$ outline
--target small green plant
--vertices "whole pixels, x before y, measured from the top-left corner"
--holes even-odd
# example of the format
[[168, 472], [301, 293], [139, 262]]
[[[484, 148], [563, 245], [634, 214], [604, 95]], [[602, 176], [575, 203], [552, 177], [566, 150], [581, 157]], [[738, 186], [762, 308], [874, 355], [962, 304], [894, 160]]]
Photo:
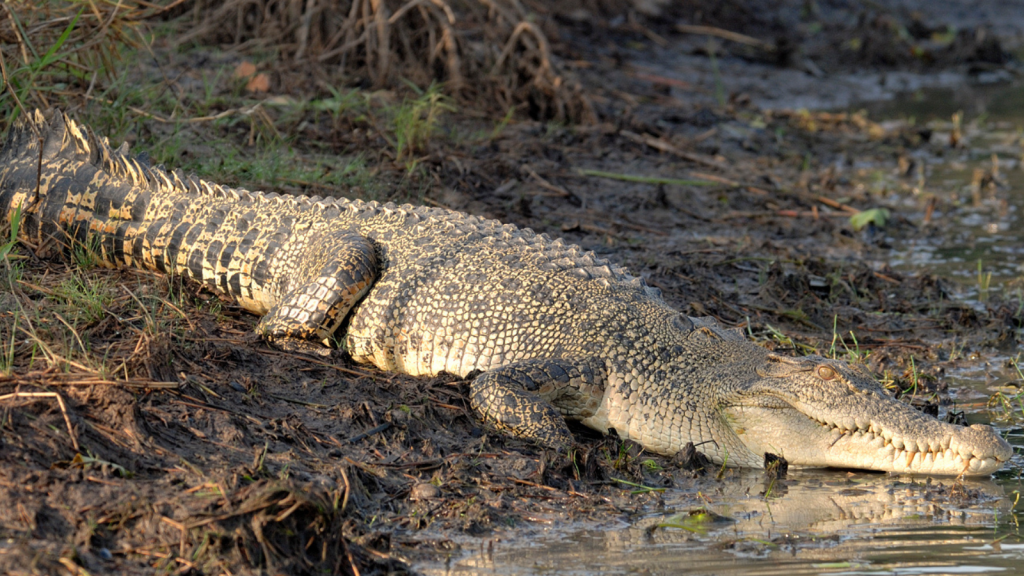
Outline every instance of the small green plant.
[[664, 469], [661, 465], [652, 459], [644, 459], [641, 463], [645, 470], [652, 472], [656, 472], [660, 471]]
[[725, 108], [728, 103], [717, 56], [717, 47], [713, 40], [709, 39], [707, 46], [707, 50], [714, 80], [715, 90], [715, 98], [719, 108]]
[[861, 351], [859, 347], [859, 343], [854, 332], [850, 330], [849, 335], [854, 345], [852, 349], [847, 345], [843, 336], [839, 334], [837, 329], [838, 315], [834, 315], [833, 334], [833, 338], [827, 356], [833, 359], [837, 359], [838, 351], [837, 343], [842, 346], [846, 353], [847, 360], [850, 362], [865, 362], [869, 355], [869, 351]]
[[[988, 410], [997, 411], [999, 419], [1010, 419], [1016, 412], [1020, 411], [1020, 417], [1024, 418], [1024, 390], [1019, 389], [1015, 394], [1009, 394], [1002, 391], [997, 391], [991, 395], [987, 403]], [[1009, 364], [1014, 368], [1021, 383], [1024, 383], [1024, 370], [1022, 370], [1020, 363], [1020, 354], [1018, 356], [1009, 360]], [[1013, 386], [1017, 383], [1012, 383], [1007, 386]]]
[[843, 345], [846, 349], [847, 353], [851, 361], [866, 361], [869, 355], [869, 351], [861, 351], [855, 333], [851, 330], [849, 333], [855, 347], [851, 350], [846, 344], [844, 340]]
[[1024, 392], [1019, 392], [1015, 394], [1007, 394], [1001, 391], [997, 391], [990, 396], [987, 402], [987, 407], [989, 410], [997, 413], [997, 418], [1003, 420], [1011, 419], [1019, 409], [1021, 417], [1024, 417], [1024, 401], [1022, 401], [1022, 395]]
[[6, 260], [17, 243], [17, 239], [23, 217], [21, 204], [12, 211], [10, 223], [10, 236], [8, 241], [0, 245], [0, 260]]
[[980, 258], [977, 262], [977, 273], [978, 295], [980, 301], [987, 301], [991, 284], [992, 272], [983, 273], [983, 263]]
[[131, 478], [135, 475], [133, 472], [120, 465], [100, 458], [90, 453], [84, 457], [81, 453], [77, 453], [73, 459], [68, 463], [70, 467], [85, 469], [89, 469], [94, 467], [98, 467], [104, 471], [108, 471], [122, 478]]
[[724, 477], [728, 462], [729, 454], [727, 449], [723, 447], [723, 460], [722, 465], [716, 477], [717, 480], [721, 480]]
[[766, 323], [765, 328], [776, 342], [784, 346], [788, 346], [805, 354], [816, 354], [816, 351], [814, 347], [801, 343], [795, 341], [780, 330], [771, 325]]
[[950, 347], [949, 362], [954, 362], [961, 358], [963, 355], [966, 344], [965, 342], [958, 342], [955, 338]]
[[[18, 107], [13, 107], [11, 121], [15, 118], [23, 102], [27, 99], [29, 91], [33, 89], [40, 72], [58, 60], [62, 55], [60, 51], [73, 31], [85, 9], [84, 5], [77, 12], [50, 48], [43, 56], [39, 58], [33, 47], [32, 53], [36, 58], [13, 70], [9, 77], [5, 74], [3, 78], [6, 90], [0, 91], [0, 104], [5, 98], [9, 89]], [[22, 28], [17, 18], [16, 13], [12, 11], [10, 15], [19, 28]], [[9, 81], [10, 85], [6, 85]]]
[[[363, 93], [358, 90], [351, 90], [344, 92], [338, 90], [332, 86], [327, 86], [332, 94], [330, 98], [326, 98], [309, 102], [308, 107], [320, 111], [329, 112], [335, 120], [358, 111], [360, 113], [365, 111], [367, 99]], [[355, 120], [361, 119], [358, 115]]]
[[865, 210], [851, 216], [849, 220], [851, 226], [855, 231], [859, 231], [870, 224], [880, 228], [884, 226], [890, 217], [889, 209], [882, 207]]
[[647, 486], [622, 479], [616, 478], [611, 478], [613, 481], [636, 488], [630, 492], [635, 495], [655, 492], [658, 493], [662, 493], [667, 490], [664, 488]]
[[707, 527], [712, 524], [716, 524], [730, 523], [735, 520], [715, 513], [703, 507], [673, 515], [664, 521], [656, 525], [656, 528], [673, 528], [685, 530], [692, 533], [703, 534], [707, 532]]
[[21, 256], [13, 253], [17, 244], [17, 239], [23, 219], [23, 214], [21, 204], [12, 211], [10, 219], [10, 235], [8, 241], [0, 244], [0, 262], [3, 262], [5, 266], [7, 287], [13, 292], [13, 282], [21, 278], [22, 269], [20, 264], [11, 261]]
[[919, 377], [919, 373], [917, 369], [914, 357], [911, 354], [910, 358], [911, 368], [910, 366], [911, 387], [905, 391], [905, 394], [908, 394], [912, 397], [916, 395], [918, 390]]
[[837, 328], [838, 318], [838, 314], [834, 315], [833, 330], [833, 337], [828, 354], [827, 355], [829, 358], [836, 359], [836, 351], [837, 353], [836, 345], [837, 341], [841, 338], [838, 333]]
[[411, 157], [423, 150], [431, 136], [436, 133], [442, 115], [446, 112], [454, 112], [456, 108], [449, 98], [442, 93], [440, 84], [433, 83], [424, 91], [413, 85], [409, 85], [419, 94], [415, 99], [406, 99], [398, 108], [392, 120], [395, 139], [396, 156], [398, 160], [405, 160], [407, 170], [412, 171], [418, 162]]
[[11, 215], [10, 222], [10, 236], [8, 241], [0, 244], [0, 261], [4, 266], [5, 288], [9, 290], [9, 294], [13, 292], [13, 283], [21, 278], [22, 268], [20, 264], [11, 261], [22, 256], [13, 253], [17, 243], [17, 239], [23, 218], [22, 209], [20, 205], [14, 209]]
[[889, 370], [884, 370], [880, 379], [879, 380], [879, 384], [884, 388], [894, 394], [899, 394], [899, 387], [897, 384], [897, 380]]
[[83, 323], [90, 324], [97, 322], [103, 318], [105, 314], [104, 308], [108, 306], [111, 300], [111, 293], [110, 286], [100, 281], [94, 281], [86, 282], [81, 276], [75, 275], [64, 280], [54, 289], [53, 298], [65, 303], [64, 311], [73, 324]]
[[617, 455], [615, 459], [612, 463], [612, 467], [617, 470], [624, 470], [629, 467], [630, 457], [626, 442], [620, 442], [618, 446]]
[[497, 123], [492, 131], [488, 140], [492, 141], [498, 138], [507, 126], [510, 124], [515, 112], [516, 108], [515, 106], [510, 106], [501, 120]]
[[253, 462], [253, 475], [246, 474], [241, 477], [250, 482], [254, 482], [260, 478], [270, 477], [270, 473], [265, 467], [265, 462], [269, 449], [269, 442], [265, 441], [265, 445]]
[[72, 251], [72, 261], [77, 268], [82, 271], [86, 271], [91, 270], [100, 266], [102, 259], [99, 254], [99, 237], [94, 235], [90, 235], [85, 242], [75, 242]]
[[0, 360], [0, 375], [9, 376], [13, 373], [15, 350], [15, 345], [17, 341], [16, 335], [18, 331], [19, 315], [16, 311], [13, 315], [13, 319], [8, 340], [4, 347], [2, 360]]

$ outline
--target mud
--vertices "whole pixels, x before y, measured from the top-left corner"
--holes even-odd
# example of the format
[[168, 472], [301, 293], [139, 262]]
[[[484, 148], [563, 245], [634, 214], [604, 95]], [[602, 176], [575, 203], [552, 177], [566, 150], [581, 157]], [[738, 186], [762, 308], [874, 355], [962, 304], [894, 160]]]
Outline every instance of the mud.
[[[469, 414], [466, 383], [455, 378], [415, 379], [355, 365], [341, 353], [317, 360], [270, 349], [253, 334], [257, 319], [195, 285], [133, 272], [112, 272], [37, 260], [24, 248], [5, 270], [0, 332], [4, 365], [0, 392], [0, 424], [0, 571], [15, 573], [201, 573], [376, 574], [409, 572], [419, 562], [441, 563], [539, 526], [595, 525], [662, 505], [659, 488], [692, 495], [728, 484], [739, 472], [702, 473], [577, 426], [581, 448], [574, 461], [487, 430]], [[443, 136], [431, 140], [413, 175], [392, 154], [371, 114], [337, 118], [306, 112], [302, 122], [269, 105], [263, 109], [303, 154], [367, 155], [380, 199], [420, 202], [479, 214], [566, 238], [643, 276], [682, 311], [744, 329], [760, 344], [786, 353], [831, 352], [865, 361], [894, 392], [944, 415], [952, 409], [943, 374], [972, 350], [1014, 350], [1021, 345], [1021, 301], [1010, 292], [994, 292], [983, 302], [964, 302], [962, 286], [927, 273], [895, 270], [886, 265], [894, 243], [933, 233], [924, 212], [954, 213], [963, 207], [952, 199], [913, 202], [913, 171], [904, 170], [909, 152], [949, 143], [910, 123], [876, 123], [866, 114], [768, 110], [753, 89], [735, 87], [756, 67], [769, 93], [788, 84], [792, 72], [824, 94], [835, 89], [800, 60], [763, 63], [740, 51], [719, 54], [719, 77], [729, 77], [719, 103], [708, 57], [650, 20], [622, 21], [596, 10], [561, 19], [559, 51], [575, 66], [597, 117], [594, 124], [563, 126], [528, 119], [528, 110], [497, 131], [492, 119], [468, 112], [450, 116]], [[829, 41], [793, 36], [797, 51], [829, 74], [961, 75], [980, 61], [990, 70], [1013, 70], [1004, 44], [993, 54], [990, 36], [950, 57], [940, 45], [933, 59], [879, 61], [872, 55], [824, 60], [836, 43], [893, 26], [857, 16], [854, 27], [825, 24]], [[184, 150], [168, 164], [211, 152], [208, 136], [252, 141], [255, 123], [212, 123], [180, 132], [142, 117], [122, 135], [138, 149], [173, 134]], [[219, 57], [159, 52], [159, 82], [171, 77], [183, 100], [204, 89], [196, 74]], [[706, 12], [704, 23], [771, 38], [777, 47], [786, 21], [728, 20]], [[583, 174], [587, 170], [707, 182], [706, 186], [629, 182]], [[888, 206], [893, 214], [884, 227], [853, 228], [849, 218], [859, 211]], [[324, 96], [324, 90], [301, 82], [285, 88], [297, 75], [278, 70], [274, 90]], [[339, 194], [335, 188], [306, 183], [276, 183], [276, 191]], [[704, 85], [665, 72], [670, 69], [702, 75]], [[892, 175], [882, 187], [863, 164]], [[98, 118], [104, 105], [92, 103], [77, 112]], [[673, 43], [668, 51], [637, 26]], [[900, 12], [883, 16], [907, 28]], [[637, 62], [653, 54], [647, 69]]]

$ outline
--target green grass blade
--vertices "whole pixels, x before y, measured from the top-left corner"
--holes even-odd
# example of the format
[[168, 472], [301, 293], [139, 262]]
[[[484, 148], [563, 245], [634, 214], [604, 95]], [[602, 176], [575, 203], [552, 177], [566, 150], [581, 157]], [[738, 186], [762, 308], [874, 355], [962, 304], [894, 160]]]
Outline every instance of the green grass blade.
[[11, 228], [10, 241], [0, 245], [0, 260], [7, 258], [13, 248], [16, 244], [22, 218], [22, 208], [20, 204], [14, 211], [11, 218]]
[[69, 37], [85, 9], [84, 5], [78, 12], [53, 45], [47, 52], [42, 59], [37, 62], [33, 67], [33, 72], [37, 72], [58, 59], [57, 53]]
[[10, 238], [11, 242], [16, 242], [20, 228], [23, 209], [21, 204], [19, 204], [12, 213], [11, 222], [11, 233]]

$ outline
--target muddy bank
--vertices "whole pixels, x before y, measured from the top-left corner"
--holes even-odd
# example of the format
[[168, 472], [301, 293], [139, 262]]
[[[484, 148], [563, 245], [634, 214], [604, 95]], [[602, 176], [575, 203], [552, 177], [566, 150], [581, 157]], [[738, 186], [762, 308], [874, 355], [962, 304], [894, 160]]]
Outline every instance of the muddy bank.
[[[142, 95], [120, 85], [101, 92], [104, 100], [72, 99], [72, 111], [169, 167], [183, 166], [228, 184], [296, 193], [347, 195], [450, 207], [566, 238], [643, 276], [681, 310], [741, 329], [765, 346], [791, 355], [816, 351], [864, 363], [894, 391], [943, 415], [952, 409], [944, 375], [978, 350], [1015, 350], [1020, 344], [1021, 300], [1010, 291], [993, 291], [984, 302], [963, 302], [963, 287], [933, 275], [894, 270], [886, 265], [893, 243], [940, 232], [941, 216], [965, 209], [955, 198], [915, 194], [914, 151], [958, 149], [951, 135], [908, 123], [879, 123], [864, 114], [768, 111], [748, 91], [727, 85], [717, 97], [712, 62], [695, 47], [672, 71], [704, 68], [704, 89], [667, 75], [661, 55], [645, 70], [637, 62], [665, 51], [656, 39], [596, 11], [562, 21], [560, 45], [593, 105], [594, 123], [565, 125], [532, 120], [527, 106], [503, 120], [466, 108], [449, 113], [412, 156], [396, 151], [392, 119], [404, 96], [397, 91], [353, 92], [355, 105], [313, 82], [292, 84], [268, 58], [269, 93], [247, 89], [248, 78], [231, 77], [244, 57], [205, 48], [180, 52], [160, 44], [131, 71]], [[0, 408], [0, 532], [0, 569], [17, 573], [389, 573], [461, 556], [497, 538], [514, 538], [538, 527], [621, 520], [661, 505], [662, 487], [691, 499], [730, 486], [741, 473], [728, 470], [700, 476], [672, 461], [576, 427], [582, 448], [575, 462], [487, 430], [468, 412], [467, 383], [453, 378], [413, 379], [354, 365], [340, 351], [328, 359], [312, 359], [274, 351], [254, 336], [255, 318], [201, 288], [150, 275], [93, 269], [85, 253], [72, 266], [38, 261], [23, 247], [6, 263], [0, 329], [3, 364], [0, 394], [46, 394], [5, 398]], [[755, 67], [766, 75], [765, 93], [789, 84], [793, 72], [828, 93], [831, 85], [808, 71], [721, 52], [718, 76], [738, 83]], [[850, 217], [875, 208], [890, 209], [884, 225], [855, 226]], [[280, 158], [316, 169], [282, 176], [261, 169]], [[1008, 193], [981, 175], [978, 193], [997, 201]], [[338, 159], [356, 158], [353, 180], [337, 179]], [[183, 108], [195, 119], [223, 115], [215, 120], [176, 124]], [[966, 491], [970, 503], [987, 503], [990, 494]], [[760, 24], [752, 21], [734, 28], [753, 37]], [[885, 70], [922, 70], [896, 61]], [[952, 497], [946, 490], [932, 490], [929, 499]], [[840, 73], [866, 64], [843, 61]], [[949, 69], [940, 60], [922, 73]], [[677, 48], [690, 40], [666, 35]], [[610, 29], [612, 40], [593, 40]]]

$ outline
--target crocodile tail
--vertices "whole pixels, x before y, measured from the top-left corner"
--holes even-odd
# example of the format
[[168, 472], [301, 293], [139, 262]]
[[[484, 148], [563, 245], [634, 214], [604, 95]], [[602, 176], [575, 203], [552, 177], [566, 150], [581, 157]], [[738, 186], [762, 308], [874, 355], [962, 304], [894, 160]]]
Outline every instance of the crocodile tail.
[[[71, 162], [81, 165], [87, 163], [126, 183], [146, 187], [154, 185], [186, 188], [179, 173], [169, 174], [159, 167], [151, 167], [148, 161], [141, 161], [131, 157], [126, 143], [117, 149], [111, 147], [107, 138], [98, 136], [90, 129], [79, 124], [58, 109], [52, 109], [46, 112], [38, 110], [20, 117], [9, 130], [0, 154], [0, 194], [7, 189], [15, 189], [26, 186], [28, 177], [33, 184], [41, 172], [56, 161]], [[5, 186], [7, 180], [14, 180]]]
[[[44, 112], [37, 109], [30, 113], [19, 117], [9, 131], [0, 158], [4, 166], [10, 163], [19, 163], [46, 164], [59, 156], [72, 156], [81, 161], [93, 160], [88, 133], [59, 110], [54, 109]], [[40, 143], [42, 147], [42, 155], [40, 155]]]
[[[47, 167], [60, 157], [79, 162], [92, 161], [91, 148], [88, 135], [60, 111], [54, 109], [44, 113], [39, 110], [20, 116], [8, 131], [0, 156], [0, 207], [7, 211], [14, 207], [11, 202], [18, 193], [38, 188], [39, 179], [44, 177]], [[16, 205], [26, 201], [31, 205], [39, 198], [19, 198]]]
[[37, 110], [30, 114], [21, 116], [8, 131], [4, 146], [0, 153], [0, 207], [5, 220], [12, 220], [15, 209], [26, 209], [38, 205], [41, 200], [39, 193], [40, 188], [39, 184], [43, 174], [44, 159], [40, 153], [41, 145], [51, 140], [51, 128], [46, 116]]
[[[5, 167], [32, 157], [32, 153], [37, 151], [42, 129], [39, 123], [34, 117], [42, 114], [38, 110], [28, 117], [23, 115], [18, 118], [8, 131], [3, 147], [0, 151], [0, 165]], [[37, 152], [34, 156], [38, 156]]]

